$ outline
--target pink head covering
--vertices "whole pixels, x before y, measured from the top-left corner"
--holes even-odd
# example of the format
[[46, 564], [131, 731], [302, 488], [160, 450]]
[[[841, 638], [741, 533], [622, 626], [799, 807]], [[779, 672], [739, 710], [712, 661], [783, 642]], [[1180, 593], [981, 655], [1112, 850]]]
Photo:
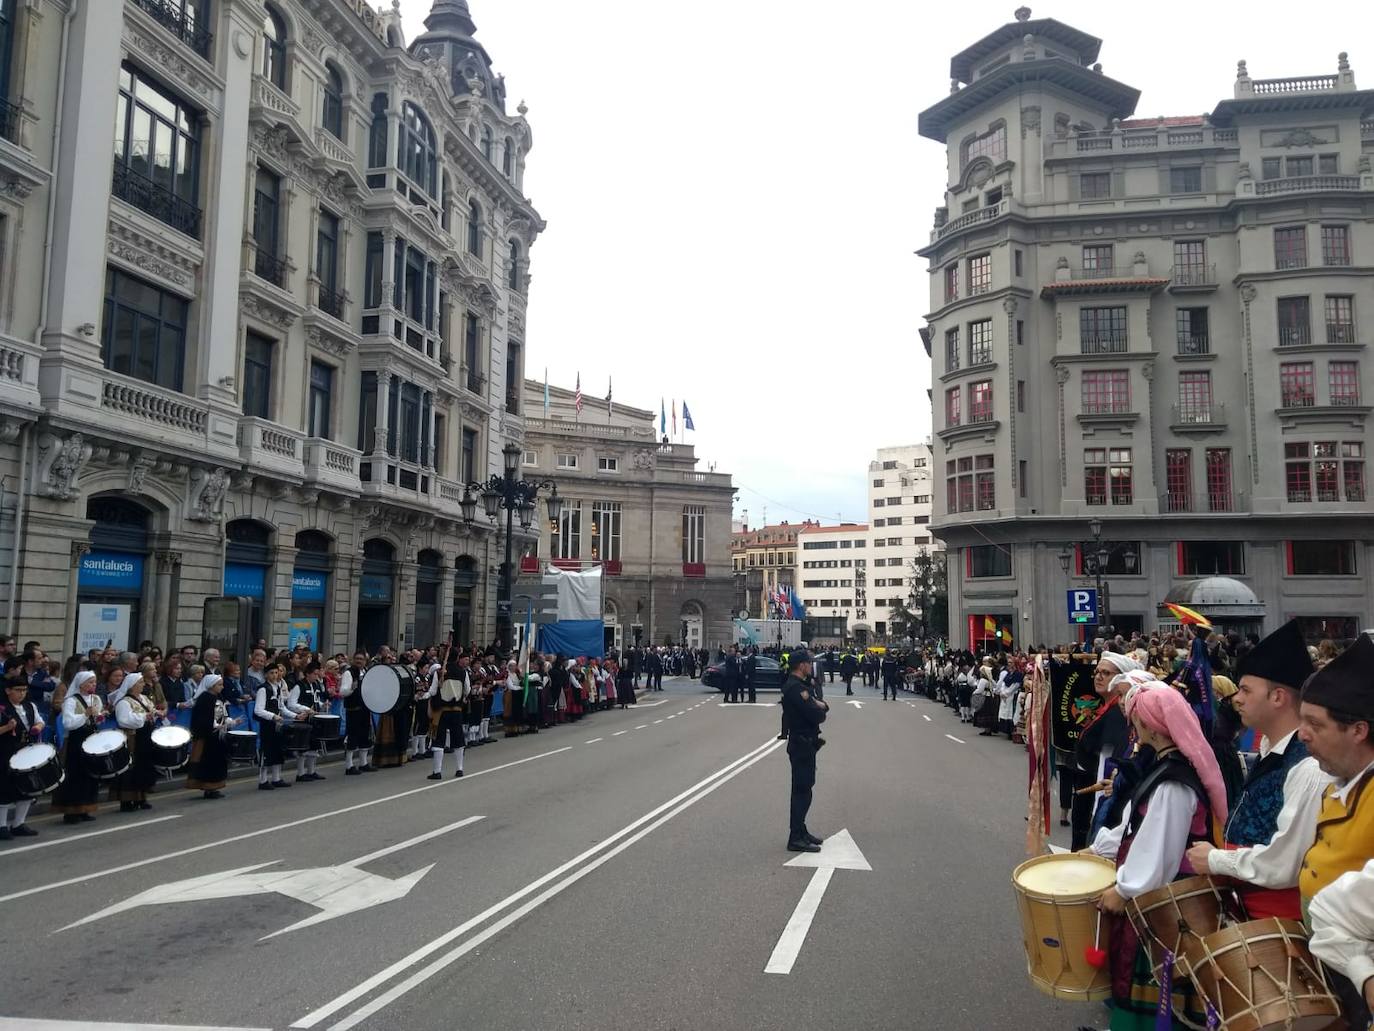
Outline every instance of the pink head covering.
[[1168, 735], [1192, 765], [1206, 790], [1211, 807], [1213, 820], [1224, 826], [1227, 816], [1227, 804], [1224, 784], [1215, 755], [1203, 735], [1196, 715], [1183, 695], [1174, 689], [1158, 690], [1135, 690], [1126, 698], [1126, 710], [1128, 718], [1135, 718], [1152, 731]]

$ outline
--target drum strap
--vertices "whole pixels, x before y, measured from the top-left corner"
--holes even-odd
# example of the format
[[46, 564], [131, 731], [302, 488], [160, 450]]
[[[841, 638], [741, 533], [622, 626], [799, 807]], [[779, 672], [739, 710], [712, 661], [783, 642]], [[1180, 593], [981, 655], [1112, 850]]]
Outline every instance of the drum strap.
[[1136, 787], [1131, 797], [1132, 812], [1126, 835], [1133, 838], [1145, 816], [1143, 810], [1153, 792], [1160, 784], [1170, 781], [1182, 783], [1191, 788], [1200, 800], [1206, 800], [1207, 796], [1199, 777], [1189, 762], [1180, 753], [1170, 752], [1150, 769]]

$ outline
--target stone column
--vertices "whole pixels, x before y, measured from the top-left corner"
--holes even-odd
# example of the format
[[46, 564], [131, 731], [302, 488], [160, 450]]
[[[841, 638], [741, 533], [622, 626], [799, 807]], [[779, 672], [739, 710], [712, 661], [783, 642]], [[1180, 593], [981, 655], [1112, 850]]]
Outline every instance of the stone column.
[[[392, 374], [389, 370], [383, 369], [377, 371], [377, 400], [374, 438], [372, 452], [373, 456], [382, 456], [387, 454], [389, 419], [389, 399]], [[374, 469], [374, 482], [378, 471]]]
[[409, 561], [402, 561], [397, 564], [392, 610], [392, 624], [389, 636], [392, 647], [403, 648], [412, 647], [414, 643], [406, 632], [407, 626], [413, 626], [415, 621], [415, 599], [416, 563]]
[[437, 473], [438, 469], [436, 460], [437, 452], [437, 442], [435, 434], [436, 428], [436, 411], [435, 398], [433, 392], [428, 392], [424, 395], [428, 398], [428, 430], [429, 452], [423, 464]]
[[176, 612], [176, 581], [180, 574], [183, 553], [173, 550], [159, 550], [154, 554], [155, 570], [152, 611], [147, 636], [155, 642], [163, 645], [165, 655], [176, 646], [175, 620]]
[[[436, 628], [441, 643], [447, 636], [448, 632], [453, 629], [453, 599], [455, 579], [454, 557], [445, 552], [436, 608]], [[460, 646], [468, 642], [457, 642]]]
[[70, 655], [75, 651], [77, 615], [78, 611], [79, 573], [82, 557], [89, 553], [91, 549], [89, 542], [84, 540], [72, 540], [70, 544], [71, 561], [67, 589], [67, 601], [63, 633], [63, 651], [59, 654]]
[[333, 621], [331, 640], [333, 650], [345, 650], [350, 656], [357, 643], [356, 636], [361, 568], [361, 557], [359, 553], [348, 554], [340, 553], [336, 558], [334, 569], [331, 617]]
[[287, 642], [288, 626], [292, 606], [291, 599], [295, 562], [298, 551], [295, 547], [279, 545], [265, 585], [264, 611], [264, 631], [270, 642]]

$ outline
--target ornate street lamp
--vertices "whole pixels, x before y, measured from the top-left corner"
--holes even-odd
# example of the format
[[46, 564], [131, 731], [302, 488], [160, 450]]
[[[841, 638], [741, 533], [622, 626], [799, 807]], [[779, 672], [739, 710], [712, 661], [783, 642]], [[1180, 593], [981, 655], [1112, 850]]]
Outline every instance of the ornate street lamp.
[[[1089, 523], [1091, 542], [1079, 542], [1076, 547], [1083, 557], [1083, 573], [1094, 577], [1099, 607], [1098, 635], [1102, 636], [1111, 629], [1109, 597], [1104, 578], [1112, 558], [1119, 555], [1127, 573], [1134, 574], [1139, 560], [1138, 554], [1130, 544], [1114, 544], [1102, 539], [1103, 524], [1099, 518], [1093, 518]], [[1062, 570], [1067, 575], [1074, 557], [1074, 548], [1065, 543], [1057, 555]]]

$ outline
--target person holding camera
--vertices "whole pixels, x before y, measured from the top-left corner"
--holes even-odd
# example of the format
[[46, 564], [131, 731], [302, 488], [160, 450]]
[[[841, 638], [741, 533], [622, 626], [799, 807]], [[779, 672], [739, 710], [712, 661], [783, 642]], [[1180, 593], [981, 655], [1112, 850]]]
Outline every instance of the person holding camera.
[[782, 698], [784, 725], [787, 736], [787, 751], [791, 767], [790, 820], [787, 850], [798, 852], [819, 852], [822, 840], [809, 832], [805, 822], [811, 805], [816, 775], [816, 754], [824, 743], [820, 737], [820, 726], [827, 718], [829, 706], [813, 691], [812, 678], [814, 669], [811, 657], [804, 649], [799, 649], [788, 656], [789, 675], [783, 689]]

